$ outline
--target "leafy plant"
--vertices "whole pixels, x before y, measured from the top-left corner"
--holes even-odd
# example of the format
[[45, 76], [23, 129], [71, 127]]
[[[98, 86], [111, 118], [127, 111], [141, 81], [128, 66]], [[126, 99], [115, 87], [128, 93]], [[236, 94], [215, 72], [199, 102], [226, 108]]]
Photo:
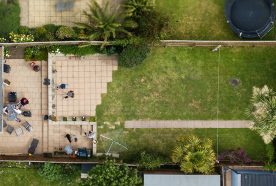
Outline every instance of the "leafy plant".
[[148, 170], [152, 170], [160, 167], [163, 162], [163, 159], [156, 155], [147, 153], [146, 152], [142, 152], [140, 155], [139, 165], [140, 167]]
[[151, 12], [153, 9], [153, 1], [151, 0], [126, 0], [123, 6], [125, 9], [127, 15], [130, 16], [135, 17], [135, 18], [143, 16], [143, 14], [148, 13], [146, 12]]
[[99, 46], [89, 46], [91, 45], [86, 46], [70, 45], [61, 45], [59, 46], [53, 46], [49, 47], [49, 51], [52, 53], [62, 53], [66, 55], [67, 54], [73, 54], [77, 56], [82, 56], [89, 55], [101, 52]]
[[48, 53], [47, 48], [43, 47], [39, 47], [35, 46], [37, 47], [29, 47], [25, 48], [24, 53], [24, 59], [28, 61], [29, 60], [39, 60], [37, 61], [43, 60], [47, 60], [48, 57]]
[[132, 186], [139, 185], [142, 183], [142, 179], [138, 176], [137, 171], [136, 169], [131, 169], [129, 168], [125, 165], [116, 165], [114, 161], [110, 160], [108, 160], [103, 163], [103, 165], [97, 165], [96, 167], [92, 168], [87, 179], [84, 183], [84, 185], [90, 186], [94, 185], [101, 186], [110, 186], [108, 185], [117, 186]]
[[34, 36], [30, 34], [17, 34], [13, 32], [9, 33], [9, 39], [13, 42], [30, 42], [34, 41]]
[[218, 159], [220, 161], [229, 161], [230, 163], [241, 164], [246, 164], [251, 162], [253, 160], [251, 160], [243, 149], [239, 149], [235, 150], [230, 150], [223, 152], [219, 154]]
[[88, 21], [87, 23], [76, 23], [80, 26], [86, 29], [88, 34], [87, 38], [91, 40], [99, 39], [104, 41], [107, 42], [108, 40], [117, 38], [118, 35], [121, 34], [128, 36], [129, 36], [133, 35], [126, 29], [132, 29], [137, 27], [137, 23], [132, 20], [127, 18], [127, 16], [117, 8], [111, 8], [107, 1], [106, 3], [103, 7], [103, 8], [94, 0], [92, 0], [90, 5], [89, 6], [89, 11], [84, 11], [84, 15], [87, 17]]
[[267, 159], [268, 163], [272, 163], [274, 160], [274, 154], [275, 152], [274, 147], [272, 143], [270, 143], [266, 145], [266, 151]]
[[61, 165], [52, 163], [45, 163], [39, 170], [39, 174], [44, 177], [50, 181], [54, 181], [61, 180], [63, 176], [63, 169]]
[[48, 32], [45, 27], [38, 27], [34, 29], [34, 37], [36, 41], [47, 41], [47, 34]]
[[212, 141], [210, 139], [200, 140], [198, 137], [194, 136], [190, 136], [186, 138], [182, 136], [180, 136], [177, 140], [177, 144], [173, 150], [172, 155], [171, 157], [173, 162], [179, 164], [180, 166], [181, 171], [185, 172], [186, 173], [198, 173], [209, 174], [213, 172], [214, 171], [215, 159], [215, 153], [214, 153]]
[[276, 93], [271, 89], [269, 89], [266, 85], [262, 88], [253, 87], [253, 94], [251, 100], [251, 104], [249, 109], [247, 113], [249, 117], [252, 122], [250, 128], [253, 130], [257, 131], [263, 139], [266, 144], [270, 143], [272, 141], [276, 134]]
[[120, 66], [129, 67], [133, 67], [138, 65], [142, 63], [148, 55], [150, 51], [150, 49], [146, 44], [142, 44], [140, 45], [129, 45], [123, 49], [123, 50], [119, 55], [118, 62]]
[[76, 33], [75, 32], [73, 28], [66, 26], [61, 26], [61, 28], [60, 26], [56, 32], [56, 37], [61, 40], [72, 38], [74, 38]]

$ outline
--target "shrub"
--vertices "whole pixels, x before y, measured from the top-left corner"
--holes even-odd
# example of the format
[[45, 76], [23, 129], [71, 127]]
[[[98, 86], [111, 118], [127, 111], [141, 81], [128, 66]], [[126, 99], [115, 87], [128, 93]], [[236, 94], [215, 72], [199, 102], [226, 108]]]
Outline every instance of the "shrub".
[[137, 171], [135, 168], [134, 170], [129, 168], [125, 165], [116, 165], [114, 161], [108, 160], [103, 163], [103, 165], [97, 165], [96, 167], [92, 168], [87, 179], [84, 183], [84, 185], [90, 186], [94, 185], [105, 186], [103, 185], [110, 186], [130, 186], [141, 185], [142, 181], [140, 177], [138, 176]]
[[266, 164], [264, 167], [265, 170], [272, 171], [276, 171], [276, 164], [274, 163], [270, 164]]
[[179, 164], [180, 166], [181, 171], [185, 172], [186, 173], [198, 173], [209, 174], [213, 172], [216, 158], [214, 153], [212, 141], [210, 139], [202, 140], [195, 136], [183, 137], [185, 136], [181, 136], [177, 138], [177, 144], [173, 150], [171, 157], [173, 162]]
[[17, 34], [13, 32], [9, 33], [9, 38], [12, 42], [16, 43], [17, 42], [30, 42], [34, 41], [34, 36], [30, 34]]
[[62, 53], [66, 55], [67, 54], [73, 54], [77, 56], [82, 56], [94, 54], [100, 52], [99, 46], [84, 46], [70, 45], [64, 46], [66, 45], [62, 45], [58, 46], [53, 46], [49, 47], [49, 51], [53, 53]]
[[149, 154], [145, 152], [142, 152], [140, 155], [139, 165], [140, 167], [148, 170], [152, 170], [160, 167], [163, 161], [163, 159], [159, 157], [158, 156], [153, 154]]
[[262, 88], [253, 87], [253, 93], [250, 107], [247, 113], [250, 118], [252, 122], [250, 128], [251, 129], [257, 131], [259, 134], [263, 139], [266, 144], [270, 143], [276, 135], [276, 92], [275, 92], [271, 89], [269, 89], [266, 85]]
[[218, 159], [220, 161], [230, 161], [230, 163], [241, 164], [246, 164], [251, 162], [253, 160], [251, 160], [243, 149], [239, 149], [235, 150], [231, 150], [223, 152], [219, 154]]
[[36, 29], [35, 27], [34, 33], [34, 37], [36, 41], [47, 41], [47, 33], [48, 33], [45, 27], [37, 27]]
[[61, 165], [52, 163], [45, 163], [39, 170], [39, 174], [44, 177], [50, 181], [54, 181], [61, 180], [63, 176], [63, 169]]
[[274, 160], [274, 155], [275, 151], [274, 153], [274, 147], [272, 143], [270, 143], [266, 145], [266, 151], [267, 159], [268, 163], [272, 163]]
[[36, 60], [40, 61], [43, 60], [47, 60], [48, 58], [48, 52], [46, 48], [44, 47], [27, 47], [26, 49], [25, 47], [24, 55], [24, 59], [28, 61], [29, 60]]
[[31, 29], [27, 28], [29, 27], [24, 26], [20, 26], [18, 30], [18, 33], [21, 34], [31, 34]]
[[18, 29], [20, 25], [20, 9], [19, 4], [17, 0], [13, 0], [15, 1], [9, 1], [7, 4], [2, 1], [0, 1], [0, 26], [0, 37], [7, 37], [10, 32], [16, 32]]
[[118, 62], [119, 60], [119, 65], [125, 67], [133, 67], [138, 65], [142, 63], [148, 55], [150, 51], [150, 48], [145, 44], [141, 44], [143, 45], [129, 45], [123, 49], [123, 50], [119, 55]]
[[61, 26], [56, 32], [56, 36], [57, 38], [62, 40], [72, 38], [76, 37], [75, 36], [75, 32], [73, 28], [65, 26]]

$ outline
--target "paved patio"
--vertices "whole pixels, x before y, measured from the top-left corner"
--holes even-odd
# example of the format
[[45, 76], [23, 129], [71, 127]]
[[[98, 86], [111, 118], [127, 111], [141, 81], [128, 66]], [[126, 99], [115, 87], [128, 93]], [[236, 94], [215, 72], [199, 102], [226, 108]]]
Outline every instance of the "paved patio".
[[[107, 83], [112, 80], [112, 72], [117, 69], [117, 62], [115, 57], [110, 57], [95, 55], [81, 58], [70, 56], [56, 56], [52, 58], [56, 72], [53, 76], [53, 81], [59, 83], [64, 82], [69, 84], [70, 89], [75, 91], [75, 99], [63, 99], [63, 92], [56, 90], [56, 83], [49, 86], [43, 84], [45, 78], [48, 78], [48, 63], [45, 61], [35, 61], [41, 68], [40, 72], [35, 72], [30, 68], [30, 63], [22, 59], [7, 59], [6, 63], [11, 66], [11, 73], [3, 73], [3, 78], [11, 82], [10, 86], [4, 86], [4, 104], [8, 104], [7, 96], [9, 92], [13, 91], [17, 93], [18, 100], [25, 96], [31, 102], [23, 109], [32, 111], [32, 117], [25, 117], [21, 115], [17, 116], [22, 120], [21, 122], [11, 121], [7, 121], [7, 116], [4, 117], [8, 124], [16, 128], [22, 126], [23, 121], [28, 121], [33, 127], [33, 131], [29, 132], [23, 128], [24, 134], [17, 137], [14, 131], [10, 136], [5, 127], [0, 135], [0, 154], [26, 154], [29, 146], [33, 138], [36, 138], [40, 141], [35, 153], [51, 152], [61, 150], [69, 143], [65, 136], [67, 134], [74, 134], [79, 140], [72, 143], [73, 148], [79, 148], [84, 147], [89, 148], [93, 148], [93, 152], [96, 152], [95, 145], [92, 145], [92, 141], [87, 138], [83, 133], [91, 130], [96, 131], [96, 123], [85, 121], [84, 122], [79, 120], [75, 122], [69, 119], [67, 122], [60, 121], [54, 122], [43, 119], [44, 115], [49, 115], [49, 110], [48, 105], [54, 101], [56, 105], [56, 111], [57, 116], [95, 116], [96, 105], [101, 103], [101, 94], [107, 92]], [[56, 98], [49, 100], [49, 89], [53, 88]]]
[[[61, 1], [65, 2], [70, 0], [19, 0], [21, 11], [20, 15], [21, 19], [21, 25], [31, 27], [36, 27], [41, 26], [47, 24], [53, 24], [60, 25], [75, 26], [75, 22], [85, 22], [86, 19], [82, 12], [87, 9], [89, 4], [91, 0], [74, 0], [73, 6], [70, 10], [62, 11], [57, 11], [56, 4]], [[122, 0], [109, 0], [110, 6], [117, 6]], [[107, 0], [96, 0], [100, 5]]]

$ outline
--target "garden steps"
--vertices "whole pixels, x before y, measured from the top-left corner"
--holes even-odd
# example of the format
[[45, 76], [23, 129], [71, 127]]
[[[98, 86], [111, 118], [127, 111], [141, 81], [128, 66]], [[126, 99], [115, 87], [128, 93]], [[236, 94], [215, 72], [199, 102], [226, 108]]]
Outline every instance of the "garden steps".
[[126, 121], [125, 124], [125, 128], [249, 128], [250, 124], [250, 121], [246, 120], [218, 120], [220, 121], [214, 120], [133, 120], [131, 121]]

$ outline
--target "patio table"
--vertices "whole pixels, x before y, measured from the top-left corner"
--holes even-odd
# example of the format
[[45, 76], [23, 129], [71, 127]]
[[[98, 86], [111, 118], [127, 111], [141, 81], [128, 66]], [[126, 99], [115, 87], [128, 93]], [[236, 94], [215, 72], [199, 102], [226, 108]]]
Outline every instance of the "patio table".
[[7, 117], [9, 121], [11, 121], [16, 120], [17, 116], [17, 114], [14, 109], [16, 108], [16, 103], [10, 103], [12, 104], [8, 104], [7, 107], [8, 115], [7, 116], [9, 117]]

